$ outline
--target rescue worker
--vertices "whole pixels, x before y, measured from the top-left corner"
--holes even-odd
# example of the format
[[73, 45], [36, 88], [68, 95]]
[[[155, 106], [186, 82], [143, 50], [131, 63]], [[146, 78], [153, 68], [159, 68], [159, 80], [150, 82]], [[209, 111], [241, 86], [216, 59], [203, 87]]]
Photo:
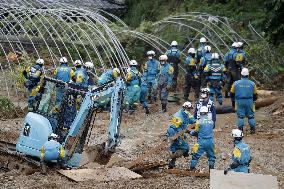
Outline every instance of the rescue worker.
[[173, 78], [174, 68], [167, 62], [168, 58], [167, 55], [161, 55], [159, 58], [161, 66], [161, 68], [160, 72], [158, 76], [158, 84], [159, 94], [161, 102], [162, 108], [162, 112], [166, 112], [167, 110], [167, 106], [169, 90], [170, 90], [173, 84]]
[[214, 133], [213, 131], [214, 127], [214, 123], [208, 114], [208, 110], [207, 106], [202, 106], [200, 109], [200, 119], [196, 121], [195, 130], [190, 131], [190, 135], [193, 136], [197, 136], [197, 142], [192, 148], [192, 159], [190, 165], [190, 170], [196, 170], [196, 167], [200, 158], [203, 154], [205, 151], [208, 159], [209, 169], [214, 169], [215, 159], [215, 152], [214, 137]]
[[206, 47], [205, 45], [205, 54], [200, 60], [200, 64], [199, 62], [200, 66], [201, 82], [201, 86], [204, 87], [206, 86], [206, 77], [204, 72], [204, 68], [208, 65], [211, 64], [212, 59], [211, 48], [211, 47], [207, 45]]
[[243, 133], [241, 130], [237, 129], [233, 129], [232, 132], [232, 136], [234, 139], [234, 148], [231, 160], [229, 167], [224, 170], [224, 174], [226, 175], [227, 174], [229, 170], [233, 170], [234, 172], [238, 172], [249, 173], [250, 171], [249, 169], [250, 163], [252, 159], [251, 155], [250, 148], [247, 144], [243, 143], [242, 139], [243, 137]]
[[[73, 69], [72, 69], [68, 66], [68, 62], [66, 57], [62, 57], [61, 59], [60, 57], [60, 66], [55, 69], [54, 74], [54, 78], [58, 80], [60, 80], [67, 83], [71, 81], [72, 78], [74, 78], [74, 73]], [[55, 112], [59, 111], [59, 109], [63, 96], [64, 91], [64, 87], [57, 87], [56, 96], [56, 105]]]
[[24, 85], [28, 90], [29, 94], [28, 101], [28, 110], [31, 111], [33, 110], [33, 105], [35, 101], [36, 96], [39, 89], [38, 85], [40, 81], [44, 71], [43, 70], [44, 60], [42, 59], [38, 59], [36, 62], [36, 64], [34, 66], [28, 67], [22, 72], [23, 75], [27, 80]]
[[65, 156], [65, 151], [63, 147], [58, 141], [59, 137], [55, 134], [53, 133], [48, 137], [48, 141], [44, 143], [41, 149], [41, 161], [42, 171], [45, 172], [45, 163], [47, 162], [51, 163], [53, 162], [57, 163], [60, 167], [64, 167], [65, 161], [64, 162]]
[[157, 77], [160, 70], [160, 63], [155, 58], [154, 60], [155, 52], [151, 50], [147, 52], [148, 60], [145, 65], [144, 68], [144, 72], [146, 79], [146, 80], [148, 87], [148, 98], [150, 101], [150, 102], [154, 101], [155, 103], [157, 100]]
[[134, 103], [135, 103], [140, 99], [141, 87], [140, 89], [141, 83], [141, 77], [139, 72], [137, 68], [138, 64], [136, 60], [132, 60], [129, 62], [130, 68], [127, 73], [126, 84], [127, 87], [125, 97], [125, 104], [126, 108], [125, 111], [128, 112], [128, 110], [130, 114], [134, 113], [135, 109], [134, 108]]
[[234, 42], [230, 51], [225, 54], [225, 67], [227, 71], [227, 77], [225, 87], [225, 98], [228, 98], [229, 96], [229, 92], [234, 81], [238, 80], [237, 77], [237, 67], [235, 63], [235, 55], [237, 52], [238, 43], [236, 42]]
[[210, 83], [209, 84], [210, 94], [210, 98], [214, 103], [214, 97], [216, 94], [216, 97], [218, 101], [219, 104], [222, 105], [222, 84], [224, 80], [224, 72], [226, 71], [224, 65], [220, 63], [219, 54], [217, 53], [213, 53], [212, 56], [211, 64], [206, 65], [205, 69], [204, 67], [204, 72], [206, 76], [206, 82]]
[[88, 77], [87, 85], [90, 86], [96, 85], [95, 84], [95, 79], [94, 70], [94, 66], [92, 62], [86, 62], [85, 65], [86, 70]]
[[115, 69], [107, 70], [103, 73], [102, 74], [98, 79], [98, 85], [102, 85], [116, 79], [118, 76], [119, 78], [120, 72], [121, 71], [117, 68], [113, 68]]
[[81, 60], [76, 60], [74, 63], [74, 65], [76, 69], [74, 75], [74, 79], [76, 84], [83, 87], [87, 87], [88, 85], [88, 76], [86, 71], [83, 66], [83, 64]]
[[231, 95], [232, 105], [236, 110], [236, 111], [238, 118], [237, 125], [240, 130], [243, 131], [244, 123], [244, 118], [246, 117], [248, 118], [248, 122], [250, 126], [250, 133], [253, 134], [255, 133], [255, 123], [254, 116], [255, 106], [255, 102], [257, 99], [257, 88], [255, 83], [248, 78], [249, 74], [249, 70], [247, 68], [243, 68], [241, 72], [242, 77], [241, 80], [235, 81], [232, 86], [230, 93]]
[[200, 99], [197, 101], [195, 110], [194, 114], [194, 118], [197, 120], [201, 119], [200, 118], [200, 110], [202, 106], [206, 106], [208, 109], [208, 117], [211, 118], [214, 123], [214, 127], [215, 127], [216, 117], [216, 109], [213, 101], [209, 98], [210, 90], [209, 88], [202, 88], [200, 91]]
[[[183, 130], [187, 129], [188, 130], [189, 125], [195, 123], [195, 119], [194, 118], [190, 113], [190, 112], [192, 108], [192, 104], [188, 101], [183, 104], [183, 105], [181, 109], [172, 116], [169, 128], [168, 128], [166, 136], [168, 138], [172, 137]], [[169, 163], [169, 169], [173, 169], [175, 167], [175, 163], [177, 158], [182, 156], [187, 157], [189, 156], [189, 147], [188, 143], [186, 139], [187, 138], [186, 133], [184, 133], [176, 139], [172, 141], [171, 145], [170, 146], [171, 155], [171, 159]]]
[[205, 57], [205, 51], [206, 41], [207, 43], [206, 38], [202, 37], [200, 38], [200, 42], [197, 52], [197, 56], [196, 57], [198, 64], [200, 60], [204, 55]]
[[190, 90], [192, 87], [195, 93], [195, 101], [197, 101], [199, 96], [201, 82], [200, 79], [200, 72], [199, 67], [195, 58], [196, 52], [197, 51], [193, 48], [190, 48], [188, 51], [188, 56], [184, 62], [186, 70], [185, 82], [184, 95], [184, 100], [188, 102], [189, 92], [190, 94]]
[[176, 41], [172, 41], [171, 46], [171, 47], [166, 53], [166, 54], [168, 58], [168, 62], [172, 65], [174, 69], [173, 78], [173, 85], [172, 87], [173, 91], [176, 91], [177, 87], [177, 80], [179, 72], [179, 65], [182, 61], [182, 55], [181, 51], [177, 48], [178, 44]]
[[146, 75], [144, 72], [143, 78], [141, 80], [141, 88], [140, 99], [140, 103], [141, 103], [143, 108], [145, 109], [145, 113], [148, 114], [150, 113], [147, 101], [148, 91], [148, 86], [146, 80]]

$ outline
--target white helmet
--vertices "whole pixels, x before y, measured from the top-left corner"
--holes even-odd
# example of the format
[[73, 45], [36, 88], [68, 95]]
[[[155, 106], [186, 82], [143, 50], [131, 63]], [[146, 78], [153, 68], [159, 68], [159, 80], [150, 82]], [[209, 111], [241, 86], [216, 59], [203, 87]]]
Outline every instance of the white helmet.
[[238, 47], [238, 43], [237, 42], [233, 42], [232, 47], [237, 48]]
[[82, 66], [83, 64], [81, 60], [75, 60], [74, 65], [77, 66]]
[[238, 46], [238, 47], [242, 47], [243, 45], [243, 43], [241, 42], [237, 42]]
[[37, 59], [36, 64], [43, 65], [44, 64], [44, 60], [42, 59]]
[[196, 53], [196, 52], [195, 48], [189, 48], [188, 53], [191, 54], [189, 53], [194, 54]]
[[212, 59], [219, 59], [219, 54], [217, 53], [212, 53]]
[[200, 90], [201, 93], [205, 93], [209, 94], [210, 93], [210, 89], [207, 87], [205, 88], [201, 88], [201, 92]]
[[200, 39], [200, 43], [206, 43], [206, 38], [202, 37]]
[[171, 44], [171, 46], [178, 46], [178, 45], [177, 41], [172, 41]]
[[235, 138], [242, 138], [243, 136], [243, 132], [241, 130], [237, 129], [233, 129], [232, 132], [232, 136]]
[[209, 111], [207, 106], [202, 106], [200, 109], [200, 113], [203, 114], [201, 113], [206, 114], [209, 112]]
[[137, 66], [138, 64], [136, 60], [130, 60], [129, 65], [132, 66]]
[[155, 52], [152, 50], [151, 50], [147, 52], [147, 56], [155, 56]]
[[63, 63], [68, 63], [67, 58], [65, 57], [61, 57], [63, 58], [60, 58], [59, 62], [62, 64]]
[[86, 68], [90, 68], [90, 69], [94, 68], [94, 66], [92, 62], [86, 62], [85, 65]]
[[248, 76], [249, 74], [249, 70], [247, 68], [243, 68], [241, 72], [241, 75], [244, 76]]
[[192, 106], [191, 102], [187, 101], [183, 103], [185, 104], [182, 105], [183, 108], [190, 109], [192, 108]]
[[207, 52], [211, 52], [211, 47], [207, 45], [206, 47], [205, 45], [205, 51]]
[[57, 139], [58, 137], [58, 135], [54, 133], [51, 133], [49, 137], [51, 139]]
[[167, 61], [168, 59], [167, 55], [161, 55], [159, 58], [160, 61]]

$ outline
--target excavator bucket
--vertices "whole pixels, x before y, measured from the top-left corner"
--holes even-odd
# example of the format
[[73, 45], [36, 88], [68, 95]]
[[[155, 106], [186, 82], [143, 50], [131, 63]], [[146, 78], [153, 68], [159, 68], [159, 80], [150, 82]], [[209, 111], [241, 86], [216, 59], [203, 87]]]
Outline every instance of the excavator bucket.
[[113, 153], [113, 152], [105, 150], [105, 143], [104, 143], [93, 146], [88, 146], [84, 151], [84, 158], [82, 159], [86, 159], [81, 163], [85, 164], [93, 162], [100, 163], [98, 164], [104, 165], [108, 164], [109, 161]]

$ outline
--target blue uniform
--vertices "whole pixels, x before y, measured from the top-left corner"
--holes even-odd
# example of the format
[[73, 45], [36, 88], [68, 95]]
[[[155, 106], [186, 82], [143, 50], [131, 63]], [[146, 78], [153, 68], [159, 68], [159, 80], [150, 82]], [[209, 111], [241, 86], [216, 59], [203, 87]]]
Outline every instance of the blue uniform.
[[192, 158], [190, 166], [190, 168], [194, 168], [197, 166], [199, 158], [203, 155], [205, 151], [208, 159], [209, 168], [214, 170], [215, 158], [215, 154], [214, 135], [213, 131], [214, 127], [214, 123], [211, 118], [208, 118], [208, 116], [201, 116], [201, 118], [196, 122], [195, 131], [190, 134], [195, 135], [199, 136], [198, 137], [197, 143], [193, 146], [192, 151]]
[[241, 77], [241, 67], [237, 65], [235, 60], [237, 51], [236, 48], [232, 48], [229, 52], [225, 54], [225, 67], [227, 71], [227, 79], [225, 88], [225, 92], [226, 96], [230, 90], [233, 83], [235, 81], [239, 80]]
[[95, 81], [94, 76], [95, 78], [94, 71], [92, 69], [88, 69], [87, 72], [88, 79], [87, 84], [89, 86], [91, 86], [95, 85]]
[[113, 80], [114, 80], [113, 71], [114, 70], [108, 70], [106, 71], [99, 77], [98, 82], [99, 85], [102, 85]]
[[127, 74], [127, 87], [125, 97], [125, 102], [126, 106], [130, 107], [136, 102], [139, 100], [140, 100], [140, 96], [141, 88], [140, 89], [141, 81], [140, 74], [136, 67], [131, 67]]
[[200, 44], [197, 51], [197, 57], [198, 63], [202, 57], [205, 56], [206, 53], [205, 48], [206, 44], [204, 43], [200, 43]]
[[[58, 66], [54, 72], [54, 78], [60, 80], [64, 82], [70, 82], [70, 80], [74, 78], [74, 72], [67, 64], [63, 63], [59, 67]], [[56, 103], [57, 107], [59, 107], [63, 97], [64, 89], [65, 88], [57, 87], [56, 96]]]
[[46, 142], [45, 142], [42, 148], [41, 149], [41, 159], [44, 161], [57, 161], [64, 158], [65, 156], [65, 151], [60, 143], [54, 140], [50, 140]]
[[[231, 160], [232, 160], [232, 163], [230, 167], [233, 171], [238, 172], [250, 173], [249, 172], [249, 165], [252, 158], [251, 157], [250, 147], [246, 144], [244, 143], [240, 140], [235, 140], [235, 146]], [[236, 167], [233, 167], [234, 164], [239, 166]]]
[[206, 52], [204, 56], [201, 58], [199, 63], [200, 65], [201, 82], [201, 86], [204, 87], [206, 86], [206, 77], [204, 72], [204, 68], [208, 65], [211, 64], [212, 58], [212, 54], [210, 52]]
[[151, 96], [152, 100], [156, 101], [157, 97], [157, 77], [160, 70], [160, 64], [157, 60], [153, 59], [151, 59], [147, 61], [144, 68], [144, 72], [146, 79], [147, 84], [148, 86], [149, 92]]
[[173, 83], [173, 75], [174, 69], [169, 63], [165, 63], [161, 65], [161, 69], [159, 74], [158, 77], [159, 92], [160, 98], [162, 104], [167, 104], [167, 100], [169, 92], [166, 86], [171, 87]]
[[23, 73], [24, 76], [27, 80], [24, 85], [28, 90], [29, 94], [28, 101], [28, 108], [31, 109], [33, 108], [33, 106], [35, 99], [37, 93], [39, 88], [38, 89], [38, 84], [43, 73], [43, 70], [41, 65], [37, 64], [35, 66], [29, 67], [24, 70]]
[[242, 78], [242, 79], [235, 82], [232, 86], [231, 90], [231, 94], [232, 102], [235, 102], [235, 108], [237, 113], [238, 119], [238, 120], [237, 124], [240, 130], [243, 130], [244, 122], [244, 118], [246, 117], [248, 118], [248, 122], [252, 130], [253, 129], [254, 131], [255, 127], [254, 113], [255, 109], [254, 102], [257, 98], [257, 88], [255, 83], [247, 78]]
[[[186, 114], [183, 109], [181, 109], [172, 116], [171, 123], [167, 131], [167, 137], [171, 137], [183, 130], [188, 128], [189, 125], [194, 123], [195, 121], [194, 117], [190, 114]], [[189, 146], [186, 140], [186, 134], [184, 133], [183, 135], [178, 137], [177, 139], [173, 141], [170, 147], [170, 151], [173, 153], [174, 153], [179, 150], [181, 150], [184, 154], [188, 154], [189, 150]], [[173, 161], [171, 161], [170, 166], [174, 167], [175, 165], [175, 160]]]
[[177, 85], [177, 80], [179, 71], [179, 67], [178, 67], [179, 65], [182, 61], [182, 54], [180, 50], [175, 47], [171, 47], [166, 53], [166, 54], [168, 57], [168, 62], [172, 65], [174, 69], [173, 76], [173, 89], [175, 92]]
[[86, 70], [83, 68], [77, 68], [74, 75], [76, 84], [83, 87], [87, 87], [88, 85], [88, 78], [89, 80]]
[[140, 101], [141, 105], [142, 103], [143, 108], [147, 108], [148, 106], [147, 100], [148, 92], [148, 87], [145, 76], [141, 79], [141, 86]]
[[196, 59], [189, 55], [186, 59], [184, 63], [186, 70], [185, 82], [184, 93], [184, 99], [187, 100], [190, 92], [191, 87], [194, 89], [195, 93], [195, 98], [196, 100], [199, 96], [199, 93], [201, 84], [200, 75], [200, 69]]
[[209, 82], [210, 94], [210, 98], [213, 102], [214, 100], [214, 96], [216, 93], [216, 97], [220, 105], [222, 105], [222, 83], [224, 79], [224, 74], [225, 68], [223, 64], [221, 64], [220, 60], [215, 60], [215, 59], [211, 61], [211, 64], [209, 64], [205, 67], [204, 72], [206, 75], [206, 81]]

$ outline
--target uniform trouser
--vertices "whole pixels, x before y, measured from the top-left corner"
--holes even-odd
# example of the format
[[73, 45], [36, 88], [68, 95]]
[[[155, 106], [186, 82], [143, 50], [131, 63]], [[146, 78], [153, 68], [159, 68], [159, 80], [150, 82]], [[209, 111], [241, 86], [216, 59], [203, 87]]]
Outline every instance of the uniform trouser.
[[217, 101], [218, 99], [219, 104], [222, 104], [222, 85], [219, 80], [211, 80], [210, 83], [210, 98], [214, 103], [214, 97], [216, 94]]
[[239, 68], [234, 67], [236, 68], [229, 68], [229, 70], [227, 74], [227, 78], [225, 86], [225, 93], [226, 93], [230, 92], [232, 84], [236, 81], [241, 79], [241, 69]]
[[147, 77], [148, 94], [148, 95], [152, 100], [156, 101], [157, 99], [157, 86], [158, 88], [157, 82], [157, 78], [155, 77]]
[[184, 99], [186, 99], [187, 101], [190, 91], [190, 89], [193, 88], [195, 93], [194, 98], [195, 96], [195, 100], [197, 100], [199, 96], [200, 89], [201, 83], [200, 79], [196, 79], [192, 77], [194, 76], [186, 75], [185, 80], [184, 95]]
[[148, 92], [147, 86], [141, 86], [140, 101], [141, 105], [142, 103], [143, 108], [147, 108], [148, 106], [147, 100]]
[[[188, 154], [189, 150], [189, 146], [188, 144], [185, 140], [181, 140], [182, 139], [178, 140], [174, 140], [171, 145], [170, 148], [170, 150], [173, 154], [180, 150], [180, 152], [181, 150], [183, 154]], [[172, 158], [169, 164], [169, 166], [174, 167], [175, 167], [176, 158]]]
[[241, 165], [236, 168], [232, 170], [235, 172], [238, 172], [249, 173], [249, 167], [246, 165]]
[[164, 84], [159, 85], [159, 95], [161, 102], [161, 104], [165, 104], [166, 105], [168, 101], [169, 90], [168, 92], [167, 88], [167, 84], [164, 83]]
[[173, 91], [176, 91], [178, 82], [177, 80], [179, 72], [179, 68], [178, 65], [180, 64], [176, 63], [173, 63], [172, 65], [174, 69], [173, 76], [173, 86], [172, 84]]
[[125, 102], [126, 106], [131, 107], [129, 106], [133, 106], [134, 103], [139, 101], [140, 99], [141, 88], [137, 85], [133, 86], [128, 86], [126, 91], [125, 98]]
[[214, 168], [215, 160], [215, 150], [214, 139], [212, 138], [205, 139], [203, 138], [199, 138], [196, 144], [193, 146], [192, 151], [192, 158], [190, 166], [191, 168], [195, 168], [197, 166], [198, 162], [198, 161], [202, 155], [203, 155], [205, 151], [208, 159], [208, 163], [210, 168]]
[[235, 106], [238, 118], [237, 124], [240, 130], [241, 129], [242, 131], [244, 124], [244, 118], [246, 117], [248, 118], [248, 122], [252, 130], [253, 129], [255, 128], [255, 123], [254, 116], [255, 106], [253, 100], [254, 99], [236, 99], [236, 103]]
[[37, 86], [32, 87], [34, 88], [29, 88], [28, 91], [29, 91], [28, 104], [28, 108], [33, 108], [33, 105], [35, 101], [36, 94], [37, 94], [36, 90]]

